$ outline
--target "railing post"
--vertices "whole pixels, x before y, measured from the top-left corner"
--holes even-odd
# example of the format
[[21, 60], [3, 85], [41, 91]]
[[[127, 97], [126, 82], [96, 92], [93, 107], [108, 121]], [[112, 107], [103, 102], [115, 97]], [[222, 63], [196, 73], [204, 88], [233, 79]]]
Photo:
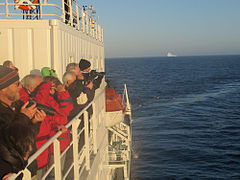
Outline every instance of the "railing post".
[[40, 21], [42, 18], [42, 0], [39, 0], [39, 9]]
[[6, 17], [8, 20], [9, 14], [8, 1], [9, 0], [6, 0]]
[[86, 33], [89, 34], [89, 26], [88, 15], [86, 11], [85, 10], [85, 14], [86, 28]]
[[129, 152], [130, 151], [130, 147], [131, 143], [130, 145], [131, 141], [131, 136], [130, 127], [128, 125], [127, 127], [128, 140], [127, 144], [128, 144], [127, 148]]
[[90, 32], [90, 36], [92, 36], [92, 18], [93, 17], [89, 16], [89, 24]]
[[77, 27], [79, 31], [80, 29], [79, 16], [79, 8], [77, 4], [76, 5], [77, 20]]
[[88, 122], [89, 124], [88, 114], [86, 110], [84, 113], [84, 125], [85, 131], [84, 129], [85, 137], [85, 145], [86, 155], [85, 153], [86, 157], [85, 155], [86, 165], [86, 170], [88, 171], [90, 168], [90, 157], [89, 148], [90, 150], [89, 145], [89, 131]]
[[101, 41], [101, 34], [100, 25], [98, 23], [98, 31], [97, 29], [98, 33], [98, 40]]
[[126, 161], [125, 164], [123, 168], [124, 168], [124, 180], [127, 180], [128, 179], [127, 166]]
[[92, 26], [93, 34], [93, 38], [95, 39], [96, 38], [95, 33], [95, 28], [96, 30], [95, 26], [96, 28], [96, 22], [97, 21], [93, 20], [93, 28]]
[[103, 28], [101, 28], [101, 42], [103, 42]]
[[93, 113], [92, 117], [93, 129], [93, 146], [94, 154], [97, 154], [97, 133], [96, 135], [97, 131], [97, 127], [96, 114], [96, 108], [95, 103], [92, 103]]
[[66, 17], [65, 14], [66, 14], [65, 9], [65, 4], [64, 0], [62, 0], [62, 17], [64, 24], [66, 20], [65, 17]]
[[55, 179], [60, 179], [58, 180], [62, 179], [61, 170], [61, 162], [60, 147], [60, 142], [56, 139], [55, 138], [53, 145], [54, 143], [54, 159], [55, 169], [54, 167], [55, 173]]
[[72, 1], [70, 0], [69, 1], [70, 15], [70, 25], [73, 26], [73, 16], [72, 5]]
[[98, 38], [98, 25], [97, 21], [95, 21], [96, 25], [95, 23], [95, 37], [97, 41]]
[[79, 137], [78, 139], [78, 134], [77, 130], [80, 122], [76, 120], [75, 119], [72, 125], [72, 129], [73, 143], [73, 153], [74, 169], [74, 179], [79, 179], [79, 164], [78, 160], [79, 162], [78, 157], [78, 143]]
[[84, 11], [82, 7], [81, 9], [82, 15], [82, 31], [85, 32], [85, 17], [86, 13], [85, 15], [85, 9]]
[[26, 167], [23, 172], [23, 180], [27, 180], [31, 179], [31, 173]]
[[129, 101], [127, 89], [126, 84], [124, 84], [124, 92], [126, 99], [127, 110], [127, 114], [129, 114], [131, 111], [131, 106]]

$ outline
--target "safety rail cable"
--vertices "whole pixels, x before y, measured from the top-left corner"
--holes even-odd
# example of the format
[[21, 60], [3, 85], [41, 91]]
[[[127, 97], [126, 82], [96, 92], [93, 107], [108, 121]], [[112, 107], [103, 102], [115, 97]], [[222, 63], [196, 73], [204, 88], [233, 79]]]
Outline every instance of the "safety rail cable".
[[[18, 177], [21, 173], [24, 173], [24, 170], [26, 170], [29, 165], [44, 151], [51, 146], [54, 142], [62, 133], [63, 132], [58, 132], [52, 137], [36, 151], [28, 160], [28, 164], [25, 169], [19, 172], [16, 174], [14, 174], [8, 178], [6, 179], [9, 180], [13, 180]], [[66, 125], [65, 126], [67, 129], [75, 123], [81, 121], [78, 118], [82, 115], [87, 112], [88, 108], [92, 105], [93, 105], [94, 102], [93, 101], [90, 103], [82, 110]], [[94, 101], [98, 100], [105, 91], [105, 87], [103, 90], [97, 93], [94, 99]], [[83, 145], [82, 149], [84, 149], [84, 150], [80, 150], [82, 151], [84, 155], [86, 155], [86, 153], [84, 153], [86, 150]], [[53, 165], [49, 168], [53, 169], [53, 167], [52, 166], [54, 166], [55, 162], [54, 161]], [[81, 157], [82, 161], [84, 160]], [[65, 150], [63, 153], [66, 152]], [[73, 166], [69, 167], [72, 168], [72, 167]], [[87, 119], [89, 120], [88, 117]], [[84, 126], [85, 128], [85, 123]], [[50, 172], [49, 170], [49, 172], [48, 175]], [[93, 113], [95, 113], [94, 111]], [[77, 158], [79, 158], [78, 156]], [[54, 157], [54, 154], [53, 155]], [[47, 175], [47, 172], [46, 173]], [[80, 176], [80, 173], [79, 174]]]
[[[99, 24], [97, 20], [99, 16], [95, 17], [96, 12], [92, 6], [82, 6], [78, 5], [75, 1], [68, 1], [69, 3], [64, 2], [67, 0], [38, 0], [38, 3], [31, 3], [32, 1], [28, 0], [11, 2], [15, 0], [5, 0], [5, 3], [0, 3], [0, 19], [14, 19], [21, 20], [19, 19], [34, 20], [57, 19], [66, 24], [71, 26], [75, 29], [83, 32], [97, 40], [103, 43], [103, 28]], [[25, 7], [34, 7], [33, 9], [27, 10], [23, 10], [19, 8], [24, 6]], [[30, 2], [31, 4], [26, 4], [26, 2]]]

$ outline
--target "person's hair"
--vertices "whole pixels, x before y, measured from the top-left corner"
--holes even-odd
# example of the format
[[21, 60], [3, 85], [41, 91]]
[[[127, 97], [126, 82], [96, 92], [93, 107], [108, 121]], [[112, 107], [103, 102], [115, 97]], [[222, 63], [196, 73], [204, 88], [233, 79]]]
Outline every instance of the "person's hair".
[[21, 122], [12, 122], [11, 124], [4, 129], [4, 137], [6, 144], [9, 149], [9, 150], [14, 149], [20, 154], [23, 159], [29, 151], [29, 146], [34, 144], [34, 140], [35, 134], [32, 128], [32, 127], [29, 126]]
[[65, 72], [62, 78], [63, 83], [65, 84], [68, 82], [66, 81], [73, 80], [73, 75], [76, 73], [73, 71], [68, 71], [70, 72]]
[[62, 84], [58, 78], [53, 76], [47, 76], [42, 79], [45, 81], [50, 81], [51, 82], [53, 86], [57, 87], [58, 85], [62, 85]]
[[21, 83], [24, 88], [28, 88], [28, 86], [32, 86], [36, 84], [36, 78], [40, 76], [33, 74], [28, 74], [30, 75], [26, 75], [21, 81]]
[[76, 63], [69, 63], [66, 67], [66, 72], [74, 71], [75, 73], [75, 67], [79, 65]]
[[9, 60], [7, 60], [3, 62], [3, 66], [8, 67], [10, 67], [10, 64], [13, 63]]

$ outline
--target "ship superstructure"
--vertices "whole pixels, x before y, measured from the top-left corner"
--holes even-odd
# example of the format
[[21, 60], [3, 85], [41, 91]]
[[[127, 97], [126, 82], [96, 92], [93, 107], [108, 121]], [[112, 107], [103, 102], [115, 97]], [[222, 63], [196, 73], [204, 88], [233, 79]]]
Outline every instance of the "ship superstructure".
[[[5, 0], [0, 3], [0, 63], [8, 59], [11, 60], [20, 71], [21, 78], [33, 71], [37, 71], [43, 67], [50, 67], [56, 70], [59, 77], [63, 75], [66, 65], [71, 62], [77, 62], [82, 58], [87, 59], [92, 63], [92, 68], [100, 72], [105, 71], [104, 56], [103, 29], [98, 23], [95, 17], [95, 12], [92, 6], [80, 6], [75, 1], [61, 0], [15, 0], [13, 1]], [[105, 95], [105, 85], [104, 81], [96, 92], [94, 100], [86, 107], [70, 122], [65, 126], [71, 130], [71, 142], [68, 148], [64, 152], [60, 153], [60, 145], [58, 139], [62, 132], [59, 132], [54, 136], [35, 153], [29, 159], [29, 165], [47, 148], [53, 144], [54, 149], [53, 158], [53, 163], [49, 165], [48, 170], [43, 174], [42, 179], [46, 179], [51, 176], [58, 180], [63, 179], [87, 179], [91, 180], [130, 179], [131, 151], [131, 107], [128, 98], [126, 84], [124, 87], [124, 91], [122, 99], [123, 109], [114, 112], [106, 112]], [[67, 167], [62, 168], [61, 159], [66, 153], [72, 154]], [[31, 173], [27, 168], [23, 171], [24, 175], [23, 179], [31, 179]], [[90, 106], [93, 110], [93, 114], [90, 116], [87, 111]], [[10, 178], [18, 177], [16, 174]], [[117, 121], [114, 120], [118, 117]]]

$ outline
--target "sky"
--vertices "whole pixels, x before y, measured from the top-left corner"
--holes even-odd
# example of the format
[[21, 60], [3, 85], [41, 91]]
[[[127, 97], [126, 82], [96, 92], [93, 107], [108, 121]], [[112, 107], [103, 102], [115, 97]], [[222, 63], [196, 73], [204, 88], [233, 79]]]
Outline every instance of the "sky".
[[107, 58], [116, 57], [137, 57], [160, 56], [165, 56], [169, 52], [181, 56], [208, 55], [233, 55], [240, 54], [240, 0], [87, 0], [76, 0], [78, 4], [85, 5], [93, 5], [99, 17], [99, 21], [104, 29], [104, 35], [105, 55]]

